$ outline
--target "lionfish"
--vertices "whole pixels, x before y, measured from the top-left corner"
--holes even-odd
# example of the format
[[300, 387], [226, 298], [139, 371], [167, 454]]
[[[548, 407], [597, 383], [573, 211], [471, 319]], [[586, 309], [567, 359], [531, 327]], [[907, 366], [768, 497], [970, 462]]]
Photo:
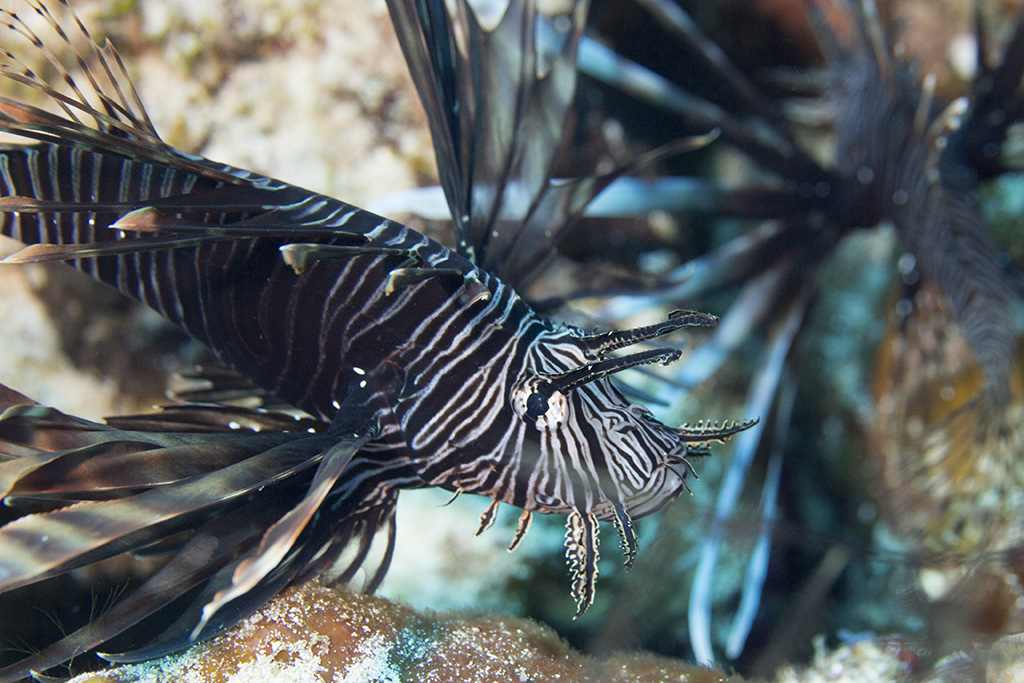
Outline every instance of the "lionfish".
[[[334, 567], [339, 581], [349, 580], [366, 560], [376, 533], [386, 533], [386, 550], [365, 588], [377, 588], [390, 563], [399, 490], [431, 486], [493, 499], [480, 524], [486, 529], [501, 501], [524, 510], [510, 548], [521, 542], [534, 513], [567, 514], [566, 551], [578, 617], [591, 605], [597, 573], [599, 521], [613, 522], [630, 565], [638, 551], [632, 519], [651, 514], [680, 494], [692, 469], [687, 458], [751, 426], [751, 422], [668, 427], [622, 393], [612, 376], [628, 368], [677, 360], [678, 349], [656, 348], [621, 355], [616, 352], [690, 326], [714, 325], [714, 316], [680, 309], [663, 322], [628, 330], [591, 333], [541, 317], [498, 275], [520, 282], [561, 236], [554, 219], [569, 223], [608, 179], [553, 185], [548, 167], [570, 105], [586, 2], [573, 9], [561, 49], [552, 57], [536, 48], [534, 3], [512, 0], [498, 24], [483, 26], [466, 3], [450, 16], [441, 3], [389, 2], [428, 112], [456, 221], [458, 248], [453, 252], [417, 231], [335, 199], [174, 149], [159, 138], [113, 45], [98, 45], [62, 0], [70, 25], [41, 0], [25, 0], [26, 9], [50, 27], [53, 37], [44, 40], [25, 16], [3, 9], [6, 25], [47, 58], [67, 87], [50, 86], [4, 46], [2, 77], [47, 96], [56, 107], [50, 111], [0, 95], [0, 130], [29, 141], [0, 148], [2, 233], [28, 245], [5, 262], [64, 261], [148, 305], [213, 350], [222, 363], [262, 392], [306, 415], [194, 402], [165, 408], [161, 413], [91, 422], [39, 405], [8, 389], [0, 397], [0, 496], [7, 505], [50, 503], [55, 509], [27, 514], [0, 528], [0, 592], [11, 591], [121, 553], [165, 553], [170, 558], [139, 587], [60, 641], [0, 671], [5, 682], [54, 666], [156, 616], [167, 619], [166, 629], [135, 650], [103, 656], [118, 663], [149, 659], [214, 635], [250, 614], [281, 589]], [[88, 40], [88, 54], [72, 53], [81, 77], [64, 67], [46, 41], [70, 46], [75, 33]], [[514, 110], [483, 97], [500, 91], [509, 73], [517, 79]], [[516, 214], [513, 199], [525, 196], [527, 210]]]
[[858, 414], [882, 463], [881, 507], [910, 548], [965, 557], [1019, 546], [1019, 452], [1022, 405], [1021, 367], [1014, 318], [1021, 291], [981, 212], [984, 183], [1014, 169], [1004, 154], [1004, 143], [1024, 117], [1024, 8], [1017, 16], [1000, 51], [995, 50], [980, 1], [973, 2], [977, 67], [965, 96], [946, 102], [937, 94], [935, 77], [918, 71], [883, 28], [874, 1], [808, 0], [802, 4], [826, 64], [801, 82], [816, 85], [831, 127], [832, 146], [826, 156], [812, 153], [794, 123], [677, 4], [664, 0], [637, 0], [648, 19], [686, 48], [688, 72], [699, 71], [718, 88], [717, 99], [692, 92], [592, 40], [580, 43], [580, 71], [678, 119], [684, 130], [716, 127], [718, 141], [748, 159], [758, 171], [752, 183], [688, 177], [630, 181], [633, 203], [675, 212], [764, 221], [758, 226], [665, 274], [659, 286], [607, 303], [609, 317], [640, 300], [676, 306], [698, 306], [707, 296], [730, 290], [738, 293], [713, 334], [669, 374], [680, 388], [663, 392], [677, 400], [717, 371], [728, 356], [762, 329], [763, 338], [746, 409], [767, 419], [738, 438], [697, 568], [689, 607], [691, 640], [699, 662], [715, 659], [711, 636], [712, 586], [726, 527], [767, 424], [775, 426], [762, 501], [763, 533], [752, 556], [739, 608], [724, 647], [729, 658], [737, 657], [753, 624], [768, 565], [768, 545], [795, 382], [787, 370], [797, 338], [834, 255], [850, 234], [888, 222], [906, 255], [898, 261], [905, 291], [893, 331], [879, 352], [874, 406]]

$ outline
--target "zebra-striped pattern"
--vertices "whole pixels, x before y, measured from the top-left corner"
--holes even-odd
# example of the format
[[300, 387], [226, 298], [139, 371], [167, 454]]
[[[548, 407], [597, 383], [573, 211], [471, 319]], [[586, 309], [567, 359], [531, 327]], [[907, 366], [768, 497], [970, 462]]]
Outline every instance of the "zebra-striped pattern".
[[[205, 587], [170, 632], [125, 659], [152, 656], [224, 629], [285, 586], [326, 568], [348, 544], [359, 542], [344, 579], [365, 560], [373, 533], [387, 526], [391, 545], [397, 490], [429, 485], [493, 498], [480, 529], [487, 527], [499, 500], [525, 509], [512, 547], [523, 538], [533, 512], [568, 514], [567, 551], [579, 616], [592, 601], [597, 570], [597, 521], [614, 521], [630, 564], [637, 550], [630, 517], [651, 514], [685, 487], [687, 445], [728, 437], [747, 424], [692, 430], [668, 428], [625, 398], [606, 376], [634, 365], [675, 360], [678, 351], [652, 350], [614, 358], [609, 353], [690, 325], [713, 324], [711, 316], [680, 312], [664, 323], [626, 332], [593, 335], [541, 318], [507, 285], [457, 254], [413, 230], [337, 200], [257, 175], [180, 153], [163, 144], [130, 102], [101, 114], [80, 102], [97, 119], [95, 128], [0, 97], [0, 128], [38, 142], [0, 149], [1, 231], [30, 245], [8, 261], [62, 259], [148, 305], [210, 347], [222, 361], [259, 388], [315, 417], [317, 434], [291, 432], [270, 445], [225, 429], [212, 435], [180, 434], [181, 422], [145, 433], [76, 424], [59, 453], [23, 443], [18, 457], [0, 463], [0, 496], [50, 496], [57, 477], [86, 502], [52, 513], [26, 516], [0, 529], [0, 592], [189, 531], [174, 561], [110, 614], [0, 677], [16, 676], [95, 646], [194, 587]], [[135, 495], [104, 500], [90, 489], [116, 490], [122, 450], [136, 459]], [[86, 473], [62, 469], [63, 458], [95, 463]], [[239, 519], [259, 507], [245, 528], [224, 528], [221, 518]], [[219, 549], [206, 561], [200, 558], [210, 542]], [[379, 584], [390, 553], [369, 584]], [[42, 551], [32, 547], [39, 537], [51, 539]]]
[[[598, 360], [578, 330], [555, 325], [533, 313], [512, 289], [445, 248], [410, 229], [334, 200], [232, 169], [223, 169], [265, 187], [268, 198], [298, 199], [271, 209], [278, 224], [309, 225], [333, 244], [364, 236], [366, 255], [316, 261], [298, 275], [280, 257], [281, 238], [247, 238], [76, 261], [79, 267], [141, 300], [215, 349], [224, 361], [268, 391], [324, 419], [331, 419], [358, 370], [377, 369], [385, 359], [402, 373], [401, 385], [389, 396], [417, 469], [427, 483], [490, 496], [532, 510], [559, 512], [591, 508], [613, 500], [642, 502], [645, 515], [679, 493], [682, 480], [665, 474], [666, 458], [686, 453], [677, 431], [664, 427], [624, 399], [607, 380], [596, 381], [571, 393], [567, 417], [558, 429], [538, 430], [517, 417], [511, 405], [523, 379], [563, 374]], [[223, 185], [169, 168], [48, 146], [4, 154], [0, 172], [7, 195], [80, 204], [77, 182], [90, 188], [96, 203], [143, 205], [153, 200]], [[105, 228], [121, 216], [79, 211], [73, 214], [19, 213], [3, 232], [27, 243], [75, 244], [104, 242], [117, 234]], [[386, 286], [393, 271], [413, 262], [443, 274], [388, 295]], [[488, 298], [466, 306], [466, 282], [481, 282]], [[233, 226], [230, 213], [202, 217], [215, 225]], [[604, 442], [606, 433], [617, 449], [607, 454], [588, 447]], [[374, 248], [394, 249], [409, 256], [375, 255]], [[658, 505], [649, 501], [651, 490], [666, 494]], [[456, 281], [446, 271], [464, 274]], [[611, 520], [610, 507], [600, 517]]]
[[[385, 409], [371, 418], [382, 427], [377, 447], [395, 460], [408, 462], [423, 482], [461, 492], [479, 493], [533, 511], [596, 514], [600, 520], [614, 520], [614, 504], [639, 515], [651, 513], [680, 493], [684, 482], [667, 465], [686, 454], [685, 439], [624, 398], [606, 378], [590, 382], [559, 398], [564, 404], [558, 423], [532, 424], [518, 416], [513, 404], [525, 398], [528, 379], [560, 376], [599, 361], [600, 347], [579, 331], [538, 317], [510, 287], [417, 232], [334, 200], [232, 169], [223, 169], [258, 186], [265, 207], [272, 199], [289, 200], [261, 213], [178, 213], [177, 218], [207, 222], [210, 242], [76, 260], [78, 266], [148, 304], [215, 350], [224, 362], [272, 394], [328, 421], [356, 383], [375, 383]], [[157, 199], [178, 196], [179, 208], [203, 201], [200, 188], [225, 188], [219, 183], [143, 163], [110, 158], [102, 153], [47, 147], [6, 153], [1, 176], [8, 194], [64, 203], [81, 202], [67, 178], [88, 184], [98, 201], [144, 207]], [[71, 213], [18, 213], [3, 231], [23, 241], [58, 244], [107, 243], [118, 234], [106, 228], [125, 215], [82, 211]], [[322, 246], [359, 243], [360, 254], [316, 260], [298, 274], [281, 257], [280, 248], [290, 242], [279, 234], [259, 238], [259, 228], [249, 228], [237, 239], [215, 235], [216, 228], [249, 225], [273, 214], [275, 225], [306, 226]], [[438, 273], [389, 293], [395, 271], [412, 266]], [[474, 284], [482, 287], [487, 295], [470, 299]]]

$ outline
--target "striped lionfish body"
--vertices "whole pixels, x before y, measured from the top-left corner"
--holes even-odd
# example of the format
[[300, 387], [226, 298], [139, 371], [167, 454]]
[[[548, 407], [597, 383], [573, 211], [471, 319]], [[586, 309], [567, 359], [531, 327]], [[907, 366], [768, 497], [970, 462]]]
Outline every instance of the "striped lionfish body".
[[[540, 317], [500, 279], [416, 231], [334, 199], [175, 150], [158, 139], [112, 47], [93, 47], [89, 100], [57, 62], [72, 94], [57, 93], [5, 51], [4, 76], [47, 94], [60, 109], [54, 114], [8, 97], [0, 97], [0, 129], [32, 142], [0, 148], [2, 232], [29, 245], [6, 261], [64, 260], [146, 304], [214, 350], [222, 362], [264, 392], [309, 414], [299, 421], [241, 407], [188, 405], [156, 415], [92, 423], [32, 404], [19, 395], [0, 394], [0, 495], [8, 505], [44, 499], [73, 505], [20, 518], [0, 528], [0, 592], [13, 590], [113, 555], [153, 547], [172, 551], [169, 561], [135, 592], [67, 638], [0, 672], [0, 680], [13, 680], [94, 647], [175, 603], [181, 615], [164, 633], [138, 650], [108, 658], [127, 662], [153, 657], [214, 634], [243, 618], [282, 588], [332, 566], [347, 546], [356, 546], [355, 558], [339, 574], [348, 580], [365, 560], [376, 531], [389, 529], [384, 560], [367, 585], [372, 590], [384, 577], [394, 540], [394, 507], [399, 489], [431, 486], [493, 498], [480, 527], [490, 524], [499, 500], [524, 509], [513, 547], [520, 541], [534, 512], [568, 514], [567, 544], [578, 617], [593, 599], [599, 520], [616, 524], [630, 564], [637, 549], [630, 518], [650, 514], [681, 493], [690, 467], [685, 457], [748, 426], [740, 424], [671, 428], [625, 398], [608, 376], [629, 367], [675, 360], [678, 350], [652, 349], [619, 356], [612, 353], [688, 326], [714, 324], [713, 316], [681, 311], [659, 324], [626, 331], [590, 334]], [[8, 25], [42, 50], [43, 41], [16, 12], [5, 12]], [[67, 43], [66, 35], [43, 1], [26, 2]]]

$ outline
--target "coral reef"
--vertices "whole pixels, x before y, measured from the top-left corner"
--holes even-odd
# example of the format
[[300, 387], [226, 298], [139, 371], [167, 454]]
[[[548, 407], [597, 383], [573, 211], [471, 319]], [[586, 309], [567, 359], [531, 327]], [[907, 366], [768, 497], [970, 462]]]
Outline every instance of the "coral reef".
[[618, 656], [604, 660], [575, 653], [548, 627], [524, 619], [488, 616], [459, 616], [418, 612], [385, 599], [329, 588], [314, 581], [286, 591], [234, 629], [180, 655], [77, 677], [74, 683], [253, 683], [269, 681], [295, 683], [356, 683], [416, 681], [420, 683], [489, 683], [499, 681], [558, 681], [586, 683], [653, 683], [663, 681], [694, 683], [741, 683], [742, 679], [718, 671], [654, 656]]
[[829, 681], [842, 681], [846, 683], [893, 683], [909, 681], [911, 672], [909, 664], [900, 655], [898, 644], [872, 639], [864, 639], [851, 644], [843, 644], [831, 650], [826, 647], [824, 638], [819, 636], [814, 639], [814, 657], [812, 662], [805, 667], [785, 666], [780, 669], [775, 680], [779, 683], [825, 683]]

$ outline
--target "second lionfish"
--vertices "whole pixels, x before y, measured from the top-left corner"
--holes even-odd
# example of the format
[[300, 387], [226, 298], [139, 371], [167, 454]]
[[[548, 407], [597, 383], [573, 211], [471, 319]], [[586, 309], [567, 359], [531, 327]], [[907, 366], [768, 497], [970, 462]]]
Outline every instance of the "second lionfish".
[[[62, 92], [37, 76], [4, 47], [2, 76], [51, 98], [54, 111], [0, 96], [0, 129], [29, 141], [0, 149], [2, 233], [29, 245], [6, 262], [63, 260], [147, 304], [211, 348], [222, 362], [268, 395], [308, 414], [308, 419], [223, 405], [183, 405], [152, 415], [93, 423], [45, 408], [8, 389], [0, 395], [0, 497], [7, 504], [50, 502], [55, 509], [26, 515], [0, 528], [0, 592], [12, 591], [121, 553], [158, 548], [171, 558], [139, 587], [75, 633], [0, 672], [3, 681], [56, 665], [171, 608], [180, 617], [138, 650], [106, 657], [119, 662], [151, 658], [220, 632], [246, 616], [283, 588], [332, 567], [346, 548], [355, 552], [339, 574], [346, 581], [364, 563], [376, 532], [386, 529], [387, 550], [367, 586], [375, 589], [386, 572], [394, 542], [395, 503], [401, 489], [432, 486], [494, 499], [480, 523], [485, 528], [501, 501], [524, 509], [513, 545], [523, 537], [535, 512], [568, 515], [566, 543], [578, 616], [594, 598], [600, 520], [615, 523], [630, 565], [637, 550], [631, 518], [651, 514], [685, 489], [690, 455], [747, 427], [749, 423], [672, 428], [626, 398], [609, 377], [627, 368], [675, 360], [680, 351], [658, 347], [621, 356], [613, 353], [690, 326], [714, 324], [710, 315], [680, 310], [660, 324], [593, 334], [536, 315], [518, 294], [490, 271], [515, 271], [537, 255], [492, 249], [507, 229], [461, 230], [459, 254], [410, 229], [337, 200], [176, 150], [158, 138], [113, 47], [97, 47], [76, 17], [67, 32], [44, 1], [29, 0], [24, 7], [51, 32], [46, 39], [17, 11], [3, 11], [7, 26], [48, 57], [69, 88]], [[465, 82], [466, 62], [444, 13], [420, 18], [405, 4], [406, 48], [449, 40], [451, 61], [434, 64], [441, 87]], [[478, 35], [530, 37], [536, 20], [531, 3], [512, 2], [506, 21], [492, 35], [464, 15]], [[69, 46], [74, 32], [89, 39], [89, 54], [76, 59], [84, 74], [76, 80], [46, 46], [50, 40]], [[584, 9], [579, 9], [552, 75], [571, 65]]]

